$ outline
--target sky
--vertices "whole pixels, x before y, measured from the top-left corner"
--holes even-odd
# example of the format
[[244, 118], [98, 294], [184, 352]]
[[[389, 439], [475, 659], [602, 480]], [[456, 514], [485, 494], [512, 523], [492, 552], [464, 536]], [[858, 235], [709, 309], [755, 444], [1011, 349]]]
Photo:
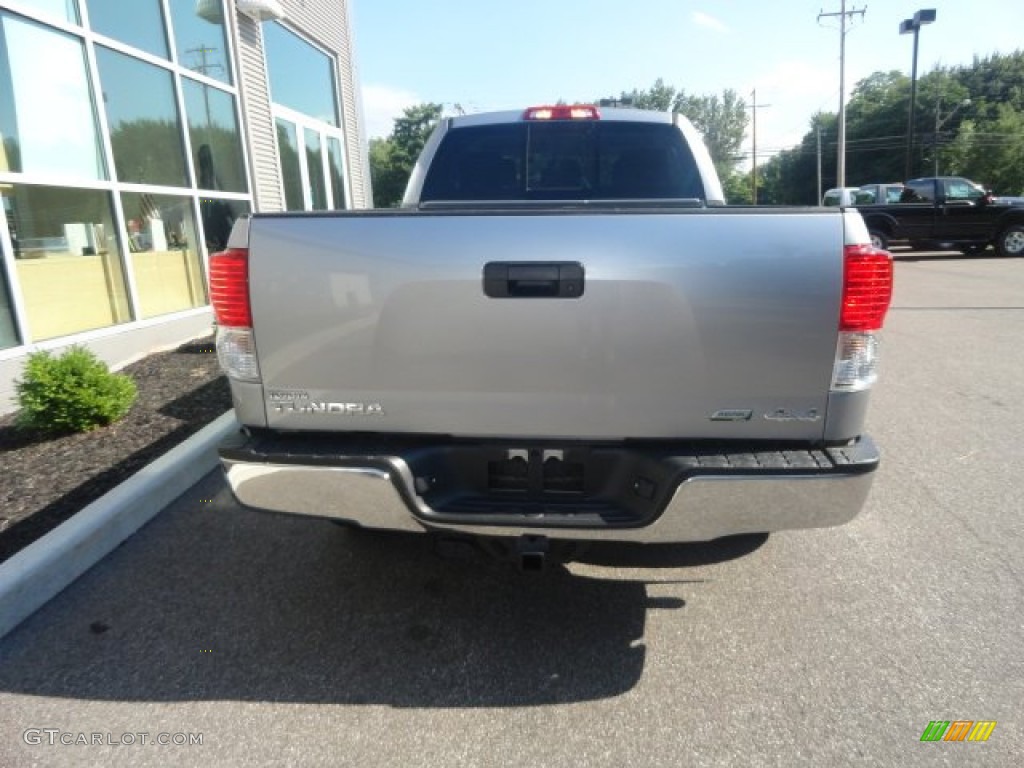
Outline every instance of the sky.
[[[405, 106], [426, 102], [444, 103], [447, 113], [513, 109], [565, 100], [586, 101], [652, 85], [657, 79], [693, 95], [711, 95], [733, 88], [749, 105], [756, 88], [757, 140], [759, 162], [797, 143], [809, 129], [811, 116], [818, 111], [838, 112], [840, 95], [840, 19], [819, 14], [839, 14], [842, 0], [429, 0], [351, 0], [354, 41], [367, 130], [371, 137], [386, 136]], [[919, 32], [918, 76], [938, 66], [970, 65], [974, 57], [1024, 50], [1024, 0], [846, 0], [846, 10], [865, 10], [849, 19], [846, 35], [846, 98], [858, 81], [877, 71], [899, 70], [910, 75], [913, 56], [913, 34], [899, 35], [900, 22], [921, 9], [935, 9], [936, 20]], [[749, 130], [743, 150], [751, 151]]]

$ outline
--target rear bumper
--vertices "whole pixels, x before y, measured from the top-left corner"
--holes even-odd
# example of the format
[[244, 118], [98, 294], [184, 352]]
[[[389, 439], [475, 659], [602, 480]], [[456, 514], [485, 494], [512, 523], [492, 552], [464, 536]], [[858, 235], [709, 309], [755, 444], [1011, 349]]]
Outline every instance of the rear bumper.
[[[579, 493], [477, 492], [470, 456], [504, 454], [510, 447], [446, 442], [368, 440], [364, 438], [238, 435], [221, 445], [220, 456], [231, 490], [242, 505], [268, 511], [341, 520], [367, 528], [413, 532], [444, 531], [483, 536], [536, 536], [557, 539], [661, 543], [710, 540], [728, 535], [833, 526], [848, 522], [860, 511], [867, 497], [879, 459], [876, 447], [867, 436], [844, 447], [800, 449], [766, 446], [729, 446], [728, 450], [687, 445], [564, 447], [556, 451], [567, 460], [583, 452], [580, 464], [590, 474], [602, 473], [600, 481], [581, 481]], [[540, 447], [525, 449], [546, 457], [557, 449]]]

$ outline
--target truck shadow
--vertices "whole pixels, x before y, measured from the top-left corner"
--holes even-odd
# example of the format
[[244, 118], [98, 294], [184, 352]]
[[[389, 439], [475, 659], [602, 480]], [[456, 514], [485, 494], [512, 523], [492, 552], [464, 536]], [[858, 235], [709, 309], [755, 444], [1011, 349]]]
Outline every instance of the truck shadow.
[[723, 562], [751, 554], [763, 545], [768, 539], [768, 533], [759, 533], [732, 536], [705, 543], [641, 545], [637, 544], [594, 544], [581, 554], [578, 561], [599, 565], [615, 567], [674, 568], [700, 566]]
[[[118, 701], [230, 700], [317, 703], [383, 704], [395, 707], [479, 707], [524, 706], [603, 699], [630, 691], [642, 677], [645, 661], [644, 629], [648, 610], [684, 610], [684, 596], [650, 598], [645, 581], [576, 574], [575, 567], [553, 566], [538, 574], [521, 573], [508, 564], [481, 557], [438, 557], [429, 538], [352, 532], [326, 522], [257, 514], [235, 506], [217, 473], [212, 474], [0, 643], [0, 690], [35, 696]], [[643, 551], [639, 566], [652, 567], [708, 563], [750, 552], [751, 540], [743, 544]], [[630, 551], [604, 547], [590, 552], [594, 562], [631, 561]], [[676, 595], [700, 590], [701, 579], [674, 581]]]
[[920, 252], [914, 251], [891, 251], [894, 259], [897, 263], [908, 262], [908, 263], [954, 261], [968, 260], [973, 261], [1006, 261], [1007, 257], [998, 255], [994, 250], [989, 249], [981, 253], [968, 255], [957, 251]]

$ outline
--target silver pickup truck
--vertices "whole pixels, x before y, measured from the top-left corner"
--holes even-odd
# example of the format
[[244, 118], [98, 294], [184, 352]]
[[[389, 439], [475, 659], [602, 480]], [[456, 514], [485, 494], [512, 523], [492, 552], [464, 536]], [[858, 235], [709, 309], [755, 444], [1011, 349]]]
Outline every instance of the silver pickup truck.
[[891, 255], [874, 248], [856, 210], [727, 207], [707, 151], [686, 119], [662, 113], [573, 106], [456, 117], [442, 121], [417, 162], [402, 209], [320, 213], [257, 214], [236, 224], [227, 250], [212, 257], [210, 271], [220, 361], [228, 376], [241, 432], [219, 449], [230, 487], [243, 506], [333, 519], [368, 528], [510, 538], [531, 558], [556, 539], [673, 542], [845, 523], [861, 510], [880, 457], [862, 428], [876, 369], [877, 339], [892, 293]]

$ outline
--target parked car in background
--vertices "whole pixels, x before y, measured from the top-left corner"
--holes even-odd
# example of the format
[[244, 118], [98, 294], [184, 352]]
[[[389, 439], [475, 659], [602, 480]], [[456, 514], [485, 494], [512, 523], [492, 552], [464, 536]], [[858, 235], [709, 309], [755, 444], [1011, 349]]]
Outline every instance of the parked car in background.
[[1002, 203], [981, 185], [962, 177], [925, 177], [907, 181], [899, 203], [889, 204], [863, 205], [858, 208], [868, 228], [874, 247], [884, 249], [894, 242], [907, 242], [915, 249], [938, 248], [957, 249], [968, 255], [982, 252], [991, 244], [1000, 256], [1024, 256], [1024, 205]]
[[854, 187], [841, 187], [827, 190], [823, 197], [822, 205], [828, 207], [847, 207], [855, 205], [855, 198], [859, 190]]
[[889, 204], [898, 202], [905, 188], [902, 182], [867, 184], [861, 186], [855, 196], [855, 205], [876, 204]]

